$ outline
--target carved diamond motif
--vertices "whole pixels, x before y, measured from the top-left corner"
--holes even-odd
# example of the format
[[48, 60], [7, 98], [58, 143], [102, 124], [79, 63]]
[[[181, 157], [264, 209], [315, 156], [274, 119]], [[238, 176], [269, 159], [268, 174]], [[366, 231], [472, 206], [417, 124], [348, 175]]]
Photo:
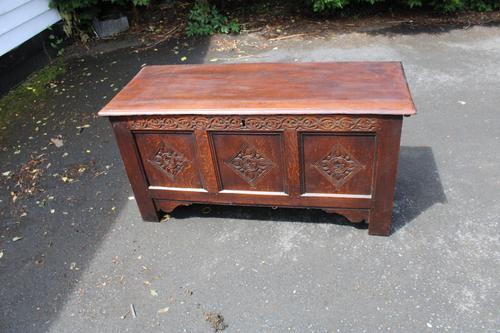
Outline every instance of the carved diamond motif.
[[263, 155], [257, 151], [255, 147], [243, 144], [237, 153], [229, 160], [224, 163], [228, 166], [252, 186], [265, 174], [274, 167], [274, 163]]
[[344, 149], [341, 145], [337, 143], [332, 148], [329, 153], [320, 160], [313, 164], [334, 186], [336, 190], [338, 189], [343, 185], [357, 173], [365, 167], [353, 157], [351, 153]]
[[163, 143], [161, 143], [157, 150], [155, 154], [152, 158], [148, 160], [151, 164], [167, 175], [173, 181], [177, 175], [184, 169], [188, 162], [186, 158], [180, 153], [174, 149], [168, 146]]

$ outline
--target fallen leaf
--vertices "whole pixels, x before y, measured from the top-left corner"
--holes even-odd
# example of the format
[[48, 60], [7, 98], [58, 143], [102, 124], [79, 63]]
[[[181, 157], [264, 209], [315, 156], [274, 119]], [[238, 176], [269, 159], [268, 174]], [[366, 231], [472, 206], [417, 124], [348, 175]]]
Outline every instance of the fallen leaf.
[[184, 56], [179, 59], [184, 62], [185, 60], [186, 62], [187, 58], [188, 57]]
[[226, 329], [228, 325], [224, 322], [224, 318], [220, 313], [210, 312], [205, 314], [204, 319], [209, 323], [210, 323], [215, 332], [224, 330]]
[[0, 260], [4, 255], [4, 251], [2, 251], [4, 250], [0, 251]]
[[23, 236], [17, 236], [13, 237], [12, 241], [15, 242], [23, 239]]
[[63, 146], [63, 143], [62, 136], [57, 136], [59, 137], [51, 138], [50, 141], [58, 148], [59, 148]]
[[169, 311], [169, 307], [165, 307], [166, 308], [159, 309], [158, 312], [157, 310], [158, 314], [163, 314], [168, 312]]
[[150, 289], [150, 292], [151, 296], [155, 297], [158, 296], [158, 292], [157, 294], [156, 290], [152, 289]]
[[130, 311], [132, 315], [133, 318], [135, 319], [137, 317], [134, 305], [132, 304], [130, 304]]
[[164, 222], [168, 221], [171, 217], [169, 214], [165, 214], [161, 220], [160, 222]]
[[11, 173], [11, 171], [5, 171], [7, 172], [3, 172], [2, 175], [6, 177], [8, 177]]

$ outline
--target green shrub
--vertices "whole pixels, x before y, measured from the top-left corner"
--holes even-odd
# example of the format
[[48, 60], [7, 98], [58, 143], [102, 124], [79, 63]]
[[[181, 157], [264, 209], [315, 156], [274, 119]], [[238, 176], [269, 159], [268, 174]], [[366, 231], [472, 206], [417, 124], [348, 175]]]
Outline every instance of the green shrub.
[[[314, 12], [326, 14], [333, 11], [342, 11], [350, 15], [363, 7], [376, 5], [380, 8], [385, 7], [396, 7], [421, 8], [442, 13], [450, 13], [464, 10], [489, 11], [500, 9], [500, 0], [288, 0], [287, 4], [292, 7], [312, 8]], [[220, 12], [214, 4], [226, 10], [230, 8], [237, 11], [241, 8], [255, 8], [259, 5], [267, 10], [272, 10], [273, 4], [287, 0], [266, 0], [264, 8], [262, 5], [263, 1], [241, 0], [196, 0], [188, 16], [186, 32], [188, 36], [197, 36], [210, 35], [216, 33], [224, 33], [239, 32], [240, 26], [236, 20], [231, 20], [225, 15]], [[102, 14], [106, 9], [118, 7], [126, 9], [149, 5], [152, 0], [50, 0], [50, 6], [58, 9], [64, 21], [64, 29], [67, 35], [76, 37], [85, 42], [89, 38], [88, 33], [92, 19]]]
[[50, 0], [50, 7], [58, 10], [64, 22], [63, 29], [68, 36], [75, 36], [75, 35], [85, 42], [88, 38], [87, 31], [93, 18], [97, 17], [101, 12], [104, 7], [111, 5], [127, 8], [127, 7], [146, 6], [150, 3], [150, 0]]
[[[421, 7], [431, 9], [440, 12], [448, 13], [465, 10], [467, 9], [479, 11], [490, 11], [500, 8], [500, 0], [399, 0], [392, 2], [395, 4], [402, 5], [410, 8]], [[374, 5], [375, 3], [385, 1], [383, 0], [309, 0], [315, 12], [325, 12], [335, 10], [340, 10], [348, 6], [361, 5]]]
[[240, 32], [240, 26], [237, 21], [228, 19], [228, 17], [220, 13], [214, 5], [210, 5], [207, 1], [197, 1], [191, 10], [188, 16], [188, 23], [186, 29], [186, 34], [189, 36], [198, 36], [211, 35], [215, 33], [223, 33]]

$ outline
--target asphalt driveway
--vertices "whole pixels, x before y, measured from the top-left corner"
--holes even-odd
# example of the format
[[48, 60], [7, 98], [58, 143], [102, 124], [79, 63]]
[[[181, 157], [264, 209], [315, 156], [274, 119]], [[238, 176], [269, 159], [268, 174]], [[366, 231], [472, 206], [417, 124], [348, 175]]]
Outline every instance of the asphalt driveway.
[[[30, 102], [26, 111], [4, 129], [0, 165], [3, 176], [0, 206], [0, 332], [214, 332], [206, 316], [210, 312], [224, 316], [225, 332], [499, 332], [500, 321], [500, 27], [483, 27], [436, 32], [415, 32], [408, 34], [386, 31], [298, 37], [264, 42], [253, 35], [170, 42], [157, 48], [134, 52], [133, 48], [90, 54], [68, 60], [68, 68], [43, 101]], [[419, 115], [405, 119], [391, 237], [375, 237], [337, 217], [318, 211], [257, 208], [189, 206], [177, 209], [170, 220], [162, 223], [142, 223], [107, 121], [96, 117], [96, 112], [145, 64], [263, 61], [332, 61], [339, 60], [402, 60]], [[40, 158], [38, 166], [43, 172], [35, 194], [12, 202], [12, 174], [32, 158]]]

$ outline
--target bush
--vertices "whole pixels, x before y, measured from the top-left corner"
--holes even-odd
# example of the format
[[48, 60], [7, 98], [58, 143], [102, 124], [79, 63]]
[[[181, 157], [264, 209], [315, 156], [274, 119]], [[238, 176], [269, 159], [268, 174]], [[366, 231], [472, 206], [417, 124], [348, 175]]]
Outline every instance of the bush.
[[[196, 0], [188, 16], [186, 32], [188, 36], [195, 36], [210, 35], [216, 33], [222, 33], [239, 32], [240, 26], [237, 21], [231, 20], [220, 12], [214, 4], [220, 8], [236, 10], [247, 8], [255, 8], [255, 5], [265, 3], [267, 10], [271, 10], [273, 4], [285, 1], [290, 7], [305, 8], [312, 8], [315, 12], [325, 14], [334, 11], [345, 11], [348, 15], [356, 12], [364, 6], [378, 6], [378, 8], [394, 6], [412, 8], [422, 8], [442, 13], [448, 13], [464, 10], [487, 11], [500, 9], [500, 0], [279, 0], [275, 1], [271, 0], [258, 1], [246, 0]], [[88, 33], [92, 19], [101, 15], [108, 9], [134, 9], [141, 6], [148, 6], [152, 0], [50, 0], [51, 7], [58, 9], [64, 21], [64, 30], [68, 36], [75, 36], [85, 42], [89, 37]]]
[[240, 26], [237, 21], [233, 20], [231, 21], [224, 15], [220, 13], [214, 5], [210, 5], [207, 1], [197, 1], [191, 10], [188, 16], [188, 22], [186, 32], [188, 36], [198, 36], [211, 35], [215, 33], [221, 33], [240, 32]]
[[147, 6], [150, 2], [150, 0], [50, 0], [50, 7], [58, 10], [64, 22], [63, 26], [65, 33], [69, 36], [73, 36], [77, 35], [84, 42], [89, 38], [86, 32], [90, 25], [93, 18], [97, 17], [106, 6], [114, 5], [123, 8], [141, 6]]
[[[500, 8], [500, 0], [398, 0], [394, 3], [411, 8], [422, 7], [445, 13], [454, 12], [469, 9], [479, 11], [490, 11]], [[340, 10], [348, 6], [361, 5], [373, 5], [378, 2], [382, 2], [385, 0], [310, 0], [312, 7], [315, 12], [324, 12], [336, 10]]]

